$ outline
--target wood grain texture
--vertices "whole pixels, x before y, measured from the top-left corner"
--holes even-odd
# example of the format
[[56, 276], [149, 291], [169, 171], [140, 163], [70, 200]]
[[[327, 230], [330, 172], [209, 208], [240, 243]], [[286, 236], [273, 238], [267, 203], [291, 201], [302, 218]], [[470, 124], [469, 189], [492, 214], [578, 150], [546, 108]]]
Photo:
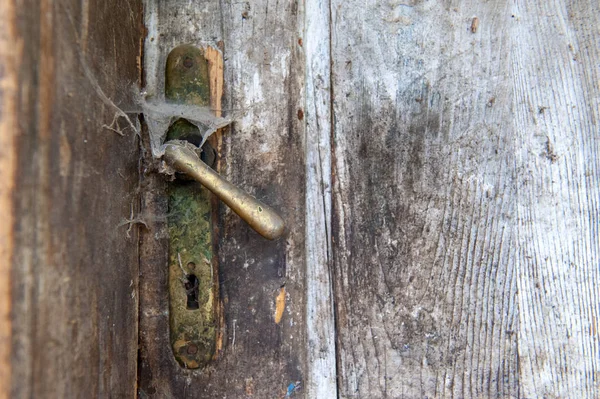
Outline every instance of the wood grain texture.
[[332, 261], [331, 198], [332, 174], [331, 127], [332, 123], [331, 104], [330, 10], [328, 1], [308, 0], [305, 4], [305, 30], [303, 39], [303, 47], [306, 53], [305, 111], [306, 159], [306, 290], [307, 371], [306, 398], [337, 398], [335, 330], [331, 269]]
[[18, 61], [22, 52], [22, 41], [19, 41], [16, 31], [16, 11], [13, 2], [2, 2], [0, 6], [0, 213], [2, 220], [0, 227], [0, 399], [6, 399], [10, 397], [11, 376], [12, 372], [11, 361], [12, 326], [11, 313], [11, 265], [14, 248], [14, 236], [13, 232], [14, 214], [14, 199], [13, 195], [16, 176], [15, 138], [18, 126], [17, 115], [18, 91]]
[[473, 397], [598, 397], [598, 220], [599, 210], [598, 49], [598, 4], [590, 1], [516, 2], [357, 2], [332, 0], [332, 18], [334, 195], [333, 236], [340, 397]]
[[[590, 0], [518, 1], [332, 1], [183, 4], [174, 0], [150, 3], [147, 55], [159, 59], [178, 43], [224, 43], [226, 112], [234, 117], [234, 127], [221, 135], [221, 173], [283, 211], [292, 230], [286, 241], [263, 243], [229, 211], [221, 209], [217, 235], [226, 323], [223, 357], [203, 372], [178, 370], [168, 347], [164, 266], [166, 260], [162, 179], [152, 172], [146, 176], [145, 217], [153, 221], [143, 239], [140, 395], [163, 397], [283, 397], [288, 383], [303, 380], [307, 398], [542, 397], [598, 397], [598, 315], [600, 180], [599, 87], [598, 4]], [[160, 62], [146, 68], [149, 88], [160, 84]]]
[[[507, 33], [511, 19], [507, 1], [485, 2], [359, 2], [333, 0], [332, 5], [332, 32], [334, 136], [334, 256], [340, 398], [519, 397], [519, 384], [517, 354], [517, 279], [514, 246], [516, 201], [514, 153], [515, 148], [511, 109], [511, 67]], [[480, 18], [476, 34], [471, 31], [473, 16]]]
[[[182, 370], [175, 362], [168, 343], [168, 297], [165, 284], [167, 257], [165, 222], [164, 179], [156, 174], [151, 160], [145, 180], [147, 190], [143, 197], [143, 215], [150, 225], [143, 237], [141, 253], [140, 396], [166, 398], [246, 398], [283, 398], [289, 384], [304, 380], [305, 326], [304, 320], [305, 282], [304, 234], [305, 200], [303, 122], [296, 116], [303, 105], [301, 91], [304, 75], [302, 52], [297, 42], [301, 21], [297, 2], [215, 2], [201, 3], [170, 0], [146, 2], [146, 23], [149, 31], [145, 51], [146, 88], [151, 94], [161, 90], [164, 60], [169, 50], [182, 43], [217, 45], [223, 51], [225, 80], [223, 114], [234, 117], [233, 126], [221, 132], [219, 154], [220, 174], [275, 208], [283, 215], [289, 230], [287, 236], [275, 242], [265, 241], [223, 205], [218, 212], [216, 237], [225, 319], [223, 352], [214, 363], [203, 370]], [[285, 307], [280, 322], [276, 324], [276, 303], [285, 284]]]
[[516, 136], [516, 164], [518, 168], [518, 200], [516, 233], [518, 276], [519, 326], [518, 335], [522, 396], [556, 398], [562, 397], [595, 398], [600, 397], [600, 359], [598, 330], [600, 286], [600, 127], [598, 122], [600, 115], [600, 31], [596, 16], [600, 14], [600, 4], [595, 1], [519, 1], [510, 9], [514, 17], [511, 52], [513, 60], [514, 104], [514, 121]]
[[[130, 129], [118, 133], [107, 128], [131, 99], [132, 87], [139, 85], [140, 68], [141, 3], [137, 1], [7, 1], [0, 8], [15, 7], [16, 24], [11, 52], [18, 64], [18, 101], [15, 108], [2, 106], [2, 121], [11, 119], [17, 142], [2, 149], [13, 152], [16, 169], [14, 179], [1, 183], [12, 190], [14, 225], [10, 221], [3, 206], [3, 222], [14, 239], [11, 263], [11, 292], [12, 353], [9, 367], [12, 377], [8, 387], [13, 398], [131, 397], [135, 395], [137, 350], [137, 235], [121, 222], [133, 212], [137, 202], [139, 146], [135, 133]], [[3, 127], [1, 140], [10, 140], [10, 134]], [[7, 54], [2, 50], [0, 57], [5, 63]], [[121, 117], [118, 121], [123, 129], [126, 125]]]
[[214, 112], [215, 116], [220, 117], [222, 114], [222, 102], [224, 86], [224, 74], [223, 70], [224, 66], [223, 55], [220, 51], [210, 46], [205, 49], [205, 57], [208, 61], [209, 67], [210, 107]]

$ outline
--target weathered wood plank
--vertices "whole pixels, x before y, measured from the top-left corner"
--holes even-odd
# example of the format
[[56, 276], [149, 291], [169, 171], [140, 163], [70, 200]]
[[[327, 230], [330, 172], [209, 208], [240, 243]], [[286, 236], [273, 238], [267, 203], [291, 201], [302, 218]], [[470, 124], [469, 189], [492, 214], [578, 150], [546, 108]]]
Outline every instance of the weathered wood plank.
[[18, 40], [16, 29], [16, 12], [15, 5], [11, 2], [1, 2], [0, 7], [0, 213], [2, 220], [0, 227], [0, 399], [6, 399], [10, 398], [11, 376], [11, 340], [12, 331], [11, 308], [11, 267], [14, 244], [13, 224], [14, 220], [14, 198], [13, 194], [16, 177], [15, 152], [15, 139], [18, 127], [17, 115], [18, 93], [18, 63], [22, 50], [22, 44]]
[[[432, 396], [481, 397], [593, 396], [597, 394], [597, 297], [598, 91], [596, 31], [589, 18], [597, 12], [593, 3], [524, 4], [466, 2], [459, 4], [334, 3], [330, 33], [328, 4], [314, 1], [306, 4], [304, 43], [306, 54], [306, 243], [302, 249], [301, 217], [286, 246], [288, 270], [296, 286], [286, 288], [296, 300], [286, 306], [302, 320], [303, 295], [306, 288], [307, 324], [307, 395], [320, 398], [335, 395], [329, 272], [332, 257], [335, 271], [340, 393], [342, 397]], [[286, 53], [296, 39], [283, 28], [293, 14], [277, 14], [274, 25], [268, 22], [279, 5], [257, 5], [216, 3], [209, 7], [159, 7], [158, 17], [167, 20], [161, 40], [173, 46], [182, 42], [225, 42], [225, 52], [230, 112], [241, 110], [231, 136], [225, 136], [226, 174], [249, 187], [270, 187], [269, 201], [284, 197], [280, 206], [302, 210], [301, 192], [290, 178], [302, 163], [301, 123], [286, 125], [278, 116], [285, 113], [290, 121], [302, 104], [301, 49]], [[271, 387], [284, 384], [291, 368], [302, 378], [303, 347], [285, 341], [285, 332], [263, 328], [281, 318], [279, 281], [269, 274], [270, 266], [259, 260], [259, 273], [240, 280], [240, 268], [245, 270], [253, 263], [238, 251], [253, 247], [253, 260], [283, 257], [270, 247], [257, 244], [232, 214], [225, 212], [220, 246], [227, 314], [227, 347], [214, 369], [190, 373], [174, 368], [166, 340], [165, 304], [160, 265], [165, 254], [159, 222], [154, 223], [144, 242], [145, 270], [143, 323], [148, 323], [142, 338], [142, 393], [176, 397], [200, 396], [280, 395]], [[264, 172], [256, 156], [264, 153], [291, 172], [270, 169], [260, 177], [234, 165], [249, 164]], [[295, 159], [290, 159], [278, 137], [262, 134], [266, 119], [269, 126], [288, 128]], [[164, 214], [159, 196], [148, 195], [146, 214]], [[334, 173], [331, 169], [329, 120], [333, 120]], [[277, 78], [289, 79], [286, 68], [297, 74], [291, 86], [281, 86]], [[302, 287], [304, 248], [307, 255], [306, 286]], [[330, 182], [334, 182], [334, 213], [330, 212]], [[282, 179], [274, 189], [266, 177], [272, 174]], [[244, 343], [238, 342], [240, 325], [256, 327], [244, 330]], [[288, 329], [302, 338], [302, 322]], [[333, 60], [332, 88], [327, 66]], [[287, 67], [273, 70], [273, 60]], [[331, 115], [329, 90], [335, 95]], [[282, 32], [273, 43], [265, 39]], [[245, 43], [259, 44], [244, 51]]]
[[[14, 202], [11, 210], [2, 206], [3, 222], [10, 231], [3, 239], [15, 238], [11, 255], [11, 317], [12, 329], [10, 370], [12, 377], [8, 387], [13, 398], [131, 397], [135, 394], [137, 351], [137, 237], [134, 230], [130, 237], [121, 222], [130, 216], [137, 203], [139, 144], [132, 128], [119, 134], [107, 128], [119, 112], [117, 106], [125, 107], [140, 76], [139, 61], [142, 30], [140, 1], [40, 1], [5, 1], [0, 9], [17, 13], [11, 52], [18, 65], [18, 101], [16, 110], [9, 102], [2, 102], [2, 121], [12, 121], [16, 144], [2, 149], [13, 153], [17, 173], [5, 183]], [[2, 140], [10, 140], [11, 132], [5, 132], [3, 125]], [[3, 95], [12, 96], [10, 84]], [[14, 216], [14, 224], [10, 223], [8, 211]], [[6, 54], [4, 49], [0, 55], [4, 64]], [[6, 77], [15, 71], [9, 67]]]
[[[225, 315], [224, 348], [218, 359], [204, 370], [184, 370], [175, 363], [168, 342], [168, 297], [165, 286], [167, 254], [164, 223], [159, 220], [166, 215], [162, 177], [152, 173], [145, 177], [150, 190], [144, 196], [143, 214], [150, 223], [142, 243], [140, 392], [141, 396], [174, 398], [199, 397], [284, 397], [289, 384], [304, 380], [305, 348], [304, 228], [305, 200], [303, 122], [297, 117], [302, 105], [301, 87], [304, 80], [304, 67], [298, 36], [301, 21], [297, 2], [220, 2], [199, 3], [172, 1], [147, 1], [146, 17], [149, 33], [146, 45], [146, 85], [149, 92], [161, 88], [162, 61], [170, 49], [182, 43], [217, 45], [224, 53], [225, 93], [224, 114], [234, 117], [233, 126], [222, 133], [222, 146], [219, 150], [222, 175], [280, 211], [286, 221], [289, 231], [286, 237], [275, 242], [265, 241], [227, 208], [221, 205], [218, 217], [217, 248]], [[281, 313], [282, 286], [284, 286], [285, 310]]]
[[[514, 130], [511, 116], [510, 63], [507, 33], [511, 19], [507, 1], [427, 2], [362, 2], [333, 0], [332, 5], [332, 35], [334, 135], [334, 257], [340, 396], [345, 398], [424, 397], [518, 397], [516, 277], [514, 246], [515, 202]], [[473, 25], [475, 15], [480, 23]]]
[[332, 40], [334, 111], [334, 255], [340, 391], [341, 397], [596, 397], [598, 393], [598, 268], [599, 162], [598, 27], [592, 18], [600, 12], [597, 2], [461, 2], [361, 3], [333, 1]]
[[330, 31], [330, 6], [328, 1], [308, 0], [305, 4], [305, 30], [303, 40], [303, 45], [306, 55], [305, 109], [306, 149], [306, 286], [307, 375], [306, 398], [337, 398], [335, 329], [331, 268], [332, 262], [331, 207], [332, 168], [331, 131], [332, 118], [331, 111], [331, 76]]
[[598, 325], [600, 305], [600, 239], [598, 227], [600, 220], [600, 72], [600, 29], [597, 22], [600, 6], [597, 1], [519, 1], [512, 7], [513, 23], [511, 55], [513, 59], [514, 103], [514, 120], [516, 136], [516, 164], [518, 168], [517, 248], [519, 315], [518, 343], [523, 397], [560, 397], [595, 398], [600, 396], [599, 375], [600, 367]]

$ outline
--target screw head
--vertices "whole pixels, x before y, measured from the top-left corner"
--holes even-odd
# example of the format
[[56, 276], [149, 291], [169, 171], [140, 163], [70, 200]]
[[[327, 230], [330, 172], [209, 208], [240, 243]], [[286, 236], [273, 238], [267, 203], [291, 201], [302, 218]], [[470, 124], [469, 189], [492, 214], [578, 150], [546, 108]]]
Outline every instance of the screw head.
[[194, 63], [192, 58], [188, 56], [185, 56], [183, 63], [184, 67], [189, 68], [191, 68], [192, 67]]
[[193, 355], [197, 354], [198, 350], [198, 346], [196, 344], [190, 343], [187, 347], [187, 353], [191, 355]]

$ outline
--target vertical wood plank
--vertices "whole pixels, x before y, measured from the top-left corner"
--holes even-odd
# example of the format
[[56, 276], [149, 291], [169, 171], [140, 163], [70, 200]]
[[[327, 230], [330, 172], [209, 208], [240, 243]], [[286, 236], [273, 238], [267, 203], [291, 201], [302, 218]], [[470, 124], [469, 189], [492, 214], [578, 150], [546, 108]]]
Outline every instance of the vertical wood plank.
[[[302, 48], [298, 42], [304, 17], [303, 2], [296, 0], [280, 2], [262, 1], [225, 2], [222, 17], [225, 62], [226, 106], [230, 108], [235, 118], [230, 134], [223, 134], [225, 174], [234, 183], [243, 187], [278, 210], [284, 218], [288, 229], [287, 235], [275, 243], [263, 240], [228, 209], [224, 213], [220, 253], [221, 265], [228, 265], [223, 274], [225, 299], [230, 303], [226, 313], [229, 344], [232, 355], [228, 363], [229, 370], [235, 370], [243, 363], [244, 374], [228, 380], [245, 386], [243, 394], [253, 393], [254, 397], [284, 397], [291, 384], [305, 384], [306, 344], [305, 319], [306, 286], [305, 229], [305, 148], [303, 122], [298, 115], [304, 105], [302, 92], [305, 75], [305, 63]], [[280, 322], [276, 323], [277, 299], [285, 285], [285, 309]], [[232, 332], [234, 319], [236, 327], [236, 342], [234, 347]]]
[[223, 114], [233, 117], [234, 125], [222, 132], [219, 154], [222, 175], [281, 212], [289, 229], [287, 236], [275, 242], [264, 241], [224, 205], [220, 207], [217, 229], [219, 266], [225, 313], [224, 347], [220, 357], [204, 370], [183, 370], [174, 361], [168, 343], [168, 296], [164, 287], [167, 248], [164, 233], [165, 202], [161, 197], [163, 178], [151, 172], [146, 177], [149, 190], [144, 196], [144, 215], [148, 215], [149, 229], [142, 239], [140, 395], [144, 397], [232, 397], [284, 397], [290, 383], [304, 382], [305, 346], [305, 259], [304, 236], [305, 198], [303, 121], [299, 120], [298, 111], [303, 107], [301, 90], [304, 77], [302, 52], [298, 40], [302, 14], [298, 2], [210, 2], [201, 4], [171, 0], [147, 2], [146, 17], [149, 32], [146, 49], [146, 72], [147, 87], [152, 94], [161, 89], [164, 58], [170, 49], [182, 43], [198, 45], [212, 44], [223, 51], [225, 80]]
[[15, 241], [10, 263], [12, 350], [9, 368], [12, 374], [9, 386], [13, 398], [49, 397], [133, 397], [136, 390], [137, 336], [137, 264], [137, 234], [123, 220], [130, 218], [137, 205], [139, 143], [135, 133], [119, 115], [131, 105], [132, 88], [139, 85], [140, 69], [141, 1], [59, 1], [9, 1], [1, 7], [15, 7], [16, 23], [12, 54], [18, 63], [18, 108], [2, 107], [3, 119], [11, 112], [16, 139], [15, 146], [2, 148], [13, 153], [16, 164], [12, 190], [14, 224], [7, 224]]
[[595, 1], [518, 1], [511, 9], [514, 16], [511, 53], [513, 60], [514, 98], [514, 122], [517, 135], [518, 194], [517, 223], [519, 314], [519, 354], [523, 397], [596, 397], [600, 395], [598, 333], [600, 282], [600, 242], [598, 226], [600, 219], [600, 77], [599, 29], [596, 16], [600, 14], [600, 4]]
[[[237, 122], [224, 138], [224, 174], [239, 184], [262, 188], [265, 201], [280, 199], [280, 207], [293, 213], [293, 227], [285, 248], [261, 245], [231, 212], [223, 211], [220, 250], [227, 317], [224, 356], [211, 369], [188, 373], [174, 368], [168, 347], [162, 348], [165, 303], [160, 268], [165, 250], [160, 221], [153, 223], [145, 239], [146, 276], [142, 293], [152, 306], [145, 306], [141, 381], [143, 394], [182, 397], [284, 396], [286, 377], [306, 378], [306, 396], [369, 397], [552, 397], [597, 395], [598, 285], [598, 69], [597, 27], [592, 20], [599, 7], [591, 1], [517, 2], [358, 2], [354, 1], [306, 2], [306, 7], [260, 3], [212, 3], [208, 6], [154, 3], [159, 29], [153, 38], [174, 46], [183, 42], [224, 42], [227, 108]], [[299, 317], [286, 331], [264, 327], [280, 319], [282, 277], [286, 276], [286, 317]], [[147, 213], [164, 214], [158, 194], [148, 193]], [[330, 303], [330, 269], [334, 270], [335, 306]], [[302, 40], [294, 38], [303, 15], [305, 19]], [[292, 339], [307, 339], [307, 347], [285, 339], [289, 332]], [[337, 331], [337, 362], [333, 355], [333, 331]], [[303, 122], [291, 122], [295, 117], [306, 122], [306, 137], [300, 140]], [[272, 127], [286, 132], [286, 137], [269, 133]], [[306, 163], [305, 177], [293, 172]], [[306, 212], [306, 227], [303, 223], [297, 212]], [[306, 337], [302, 316], [306, 302]], [[253, 268], [255, 275], [239, 273]], [[339, 386], [332, 381], [336, 370]]]
[[331, 112], [331, 99], [330, 6], [329, 1], [310, 0], [305, 3], [305, 33], [302, 39], [306, 55], [306, 76], [305, 89], [306, 103], [304, 115], [306, 127], [306, 262], [307, 368], [307, 377], [306, 396], [310, 398], [337, 398], [335, 328], [331, 269], [332, 263], [332, 232], [331, 215], [332, 159], [331, 136], [332, 117]]
[[598, 28], [592, 17], [600, 11], [595, 1], [559, 2], [412, 2], [408, 4], [332, 2], [334, 117], [334, 247], [340, 393], [341, 397], [439, 397], [594, 397], [598, 395], [598, 222], [599, 206], [598, 161]]
[[[511, 114], [509, 39], [507, 33], [511, 19], [507, 1], [361, 2], [332, 0], [332, 38], [334, 135], [334, 191], [333, 234], [340, 398], [427, 397], [518, 397], [516, 275], [513, 232], [515, 205], [514, 135]], [[473, 29], [473, 17], [478, 17], [479, 25]]]
[[16, 11], [13, 2], [1, 2], [0, 7], [0, 213], [2, 220], [0, 227], [0, 399], [6, 399], [10, 398], [11, 374], [11, 345], [12, 341], [11, 298], [11, 266], [14, 247], [14, 235], [13, 231], [14, 215], [14, 199], [13, 194], [16, 175], [15, 158], [15, 138], [18, 126], [17, 118], [18, 88], [18, 62], [22, 49], [22, 42], [18, 38], [16, 32]]

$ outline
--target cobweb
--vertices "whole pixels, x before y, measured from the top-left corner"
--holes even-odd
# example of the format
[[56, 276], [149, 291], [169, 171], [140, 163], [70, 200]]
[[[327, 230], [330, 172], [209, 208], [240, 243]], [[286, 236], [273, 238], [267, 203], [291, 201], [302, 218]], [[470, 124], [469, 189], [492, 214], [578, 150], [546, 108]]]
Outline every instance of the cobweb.
[[152, 153], [154, 157], [161, 157], [164, 152], [164, 142], [168, 130], [172, 123], [179, 119], [185, 119], [197, 127], [202, 135], [203, 140], [199, 147], [217, 130], [231, 124], [231, 119], [227, 117], [217, 117], [209, 107], [201, 107], [188, 105], [174, 104], [162, 101], [153, 101], [142, 98], [140, 104], [149, 132]]

